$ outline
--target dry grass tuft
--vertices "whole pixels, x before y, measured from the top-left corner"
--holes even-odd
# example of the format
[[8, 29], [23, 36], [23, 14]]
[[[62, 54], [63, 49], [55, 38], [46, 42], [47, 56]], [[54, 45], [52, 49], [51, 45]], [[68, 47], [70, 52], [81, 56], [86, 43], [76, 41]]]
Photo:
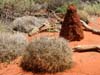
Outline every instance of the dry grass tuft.
[[18, 33], [16, 34], [6, 33], [8, 32], [4, 33], [6, 32], [0, 32], [0, 62], [6, 62], [14, 59], [18, 56], [22, 55], [23, 54], [25, 49], [28, 44], [28, 42], [23, 34]]
[[84, 7], [84, 11], [85, 11], [90, 15], [95, 15], [100, 16], [100, 11], [99, 7], [100, 9], [100, 4], [98, 3], [94, 3], [96, 4], [89, 4]]
[[81, 20], [86, 21], [84, 22], [89, 23], [89, 15], [86, 11], [82, 10], [78, 10], [78, 14], [79, 14]]
[[22, 61], [21, 66], [24, 70], [30, 70], [34, 72], [48, 72], [53, 73], [61, 71], [65, 71], [63, 70], [70, 68], [72, 64], [72, 51], [68, 46], [66, 40], [62, 38], [53, 38], [47, 37], [43, 37], [41, 38], [35, 39], [31, 42], [27, 48], [27, 52], [23, 57]]

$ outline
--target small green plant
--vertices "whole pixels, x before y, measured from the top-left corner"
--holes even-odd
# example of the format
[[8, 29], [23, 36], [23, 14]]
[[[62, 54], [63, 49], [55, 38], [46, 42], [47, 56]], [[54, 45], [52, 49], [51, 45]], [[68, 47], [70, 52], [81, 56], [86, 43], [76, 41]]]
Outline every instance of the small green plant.
[[0, 32], [0, 62], [7, 62], [14, 59], [18, 56], [22, 55], [23, 54], [25, 49], [28, 44], [28, 42], [26, 38], [23, 34], [18, 33], [16, 34], [9, 33], [5, 32], [7, 33], [3, 32]]
[[33, 39], [33, 41], [28, 45], [27, 49], [27, 53], [23, 56], [21, 66], [24, 70], [29, 70], [35, 72], [48, 72], [53, 73], [61, 71], [65, 71], [63, 70], [70, 68], [72, 64], [72, 50], [68, 47], [67, 42], [65, 39], [61, 38], [56, 38], [44, 37], [40, 37], [42, 38]]
[[67, 7], [64, 5], [62, 6], [57, 8], [56, 11], [56, 12], [63, 13], [63, 15], [66, 11]]

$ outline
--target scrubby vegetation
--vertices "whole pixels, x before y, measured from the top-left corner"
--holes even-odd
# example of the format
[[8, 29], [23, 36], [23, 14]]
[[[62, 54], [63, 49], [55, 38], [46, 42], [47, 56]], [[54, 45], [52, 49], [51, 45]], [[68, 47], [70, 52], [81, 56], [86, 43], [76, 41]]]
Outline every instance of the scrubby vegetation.
[[66, 2], [66, 0], [49, 0], [48, 3], [48, 8], [52, 10], [54, 10], [58, 8], [59, 7], [63, 6]]
[[21, 66], [24, 70], [30, 70], [34, 72], [54, 72], [52, 73], [56, 72], [63, 71], [66, 69], [70, 68], [72, 65], [72, 50], [68, 47], [67, 42], [67, 41], [62, 38], [56, 38], [44, 37], [40, 37], [42, 38], [33, 39], [33, 41], [29, 44], [27, 48], [27, 52], [23, 57], [22, 61]]
[[100, 6], [100, 3], [94, 3], [96, 4], [91, 4], [87, 5], [84, 7], [84, 11], [85, 11], [90, 15], [95, 15], [100, 16], [100, 8], [99, 10]]
[[32, 15], [33, 13], [34, 12], [40, 10], [40, 9], [45, 7], [46, 6], [41, 4], [41, 5], [38, 3], [37, 2], [38, 0], [37, 1], [33, 0], [0, 0], [0, 16], [2, 19], [11, 20], [11, 21], [15, 19], [17, 17], [28, 15]]
[[18, 56], [22, 55], [24, 52], [25, 48], [28, 44], [28, 42], [26, 38], [23, 34], [19, 33], [14, 34], [10, 33], [6, 33], [8, 32], [4, 33], [6, 32], [0, 32], [0, 62], [7, 62], [14, 59]]
[[34, 28], [36, 27], [39, 28], [44, 25], [45, 26], [50, 26], [50, 25], [47, 19], [42, 17], [38, 17], [40, 18], [33, 16], [23, 16], [25, 17], [20, 17], [14, 20], [12, 24], [13, 24], [12, 27], [13, 30], [21, 32], [28, 33]]
[[86, 21], [84, 22], [89, 23], [89, 17], [90, 17], [88, 13], [82, 10], [78, 10], [78, 14], [79, 14], [81, 20]]
[[74, 4], [78, 7], [78, 9], [83, 11], [82, 13], [84, 12], [85, 14], [88, 13], [88, 15], [96, 15], [100, 16], [100, 11], [99, 7], [100, 7], [99, 1], [95, 0], [96, 1], [88, 0], [84, 1], [86, 0], [0, 0], [0, 18], [9, 20], [13, 20], [17, 17], [19, 17], [27, 15], [34, 15], [35, 12], [39, 12], [41, 10], [52, 10], [58, 13], [66, 14], [65, 13], [68, 5], [73, 3]]
[[[23, 57], [21, 67], [22, 65], [23, 69], [26, 69], [34, 71], [43, 72], [56, 72], [65, 70], [67, 68], [71, 67], [72, 60], [71, 55], [72, 57], [72, 52], [70, 48], [68, 47], [66, 42], [64, 39], [60, 38], [39, 38], [34, 40], [28, 45], [28, 41], [27, 40], [23, 34], [21, 34], [21, 32], [28, 33], [29, 33], [30, 36], [33, 32], [39, 31], [38, 25], [42, 30], [41, 25], [49, 25], [53, 27], [51, 30], [49, 29], [46, 31], [52, 31], [54, 32], [53, 28], [55, 28], [56, 31], [58, 27], [58, 32], [61, 28], [61, 23], [63, 23], [56, 18], [55, 18], [53, 13], [52, 12], [53, 10], [55, 14], [63, 20], [64, 16], [65, 12], [66, 14], [67, 6], [70, 4], [74, 4], [77, 6], [79, 17], [87, 23], [89, 22], [90, 15], [91, 16], [100, 16], [100, 1], [98, 0], [0, 0], [0, 62], [4, 62], [9, 61], [14, 59], [18, 56], [23, 55], [23, 53], [25, 53]], [[28, 46], [27, 49], [25, 52], [23, 52], [26, 48], [27, 44]], [[18, 32], [19, 30], [19, 33], [16, 34], [15, 30]], [[35, 27], [36, 24], [36, 29]], [[30, 19], [29, 17], [30, 15]], [[47, 21], [49, 22], [46, 22]]]

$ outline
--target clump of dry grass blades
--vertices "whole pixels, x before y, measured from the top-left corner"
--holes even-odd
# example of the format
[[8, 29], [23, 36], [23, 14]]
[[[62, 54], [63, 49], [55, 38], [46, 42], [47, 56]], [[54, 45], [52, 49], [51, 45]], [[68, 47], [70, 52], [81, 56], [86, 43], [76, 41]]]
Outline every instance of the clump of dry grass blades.
[[8, 32], [4, 33], [6, 32], [0, 32], [0, 62], [10, 62], [10, 60], [12, 60], [16, 58], [18, 56], [22, 55], [24, 52], [25, 48], [28, 44], [28, 42], [25, 37], [25, 36], [19, 33], [15, 34], [7, 33]]
[[100, 9], [100, 4], [99, 3], [95, 3], [93, 4], [89, 4], [83, 7], [85, 8], [83, 10], [87, 12], [89, 15], [93, 15], [100, 16], [100, 11], [99, 7]]
[[62, 6], [68, 1], [64, 0], [48, 0], [48, 9], [53, 10], [57, 9], [57, 8]]
[[0, 18], [4, 20], [6, 19], [7, 20], [11, 20], [11, 21], [15, 19], [15, 17], [17, 17], [21, 16], [25, 13], [29, 11], [35, 10], [33, 9], [34, 3], [34, 1], [32, 0], [0, 0]]
[[61, 38], [56, 38], [44, 37], [40, 37], [42, 38], [35, 39], [31, 42], [27, 48], [27, 53], [23, 56], [21, 64], [21, 67], [25, 70], [26, 70], [38, 73], [42, 72], [42, 73], [46, 72], [53, 73], [61, 71], [65, 71], [63, 70], [70, 68], [72, 64], [72, 50], [68, 47], [67, 42], [65, 39]]
[[78, 14], [79, 14], [81, 20], [86, 21], [84, 22], [89, 23], [89, 17], [90, 17], [88, 13], [86, 11], [82, 10], [78, 10]]

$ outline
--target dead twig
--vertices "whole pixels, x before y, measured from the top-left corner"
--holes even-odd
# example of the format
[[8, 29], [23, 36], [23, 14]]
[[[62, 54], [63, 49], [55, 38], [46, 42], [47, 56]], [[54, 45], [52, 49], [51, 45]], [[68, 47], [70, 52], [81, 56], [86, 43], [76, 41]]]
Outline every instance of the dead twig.
[[75, 47], [72, 49], [76, 52], [82, 52], [91, 51], [95, 51], [100, 52], [100, 45], [79, 45]]
[[84, 26], [87, 31], [90, 31], [97, 34], [100, 34], [100, 30], [92, 28], [92, 27], [87, 24], [82, 20], [79, 21], [81, 21], [83, 26]]

